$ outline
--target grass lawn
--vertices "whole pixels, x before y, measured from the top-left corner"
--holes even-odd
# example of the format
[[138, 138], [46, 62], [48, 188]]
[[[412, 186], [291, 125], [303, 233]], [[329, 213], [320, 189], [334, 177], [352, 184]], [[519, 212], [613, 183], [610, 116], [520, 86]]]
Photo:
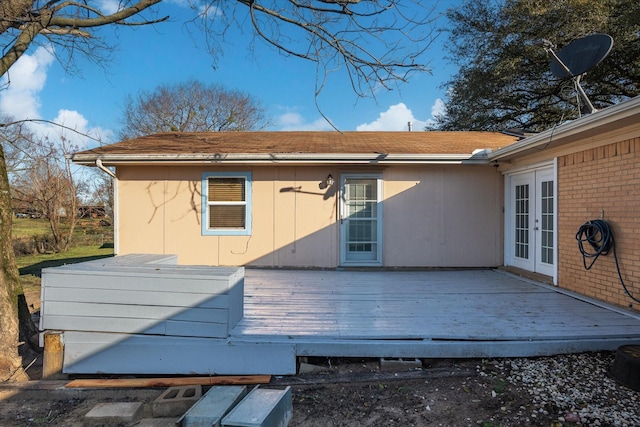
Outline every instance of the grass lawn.
[[21, 238], [30, 237], [36, 235], [44, 235], [50, 232], [49, 223], [45, 220], [40, 219], [18, 218], [13, 218], [12, 233], [14, 238]]
[[[100, 226], [98, 219], [80, 220], [73, 235], [71, 248], [68, 252], [25, 255], [16, 257], [16, 263], [20, 271], [20, 281], [28, 302], [39, 308], [39, 302], [41, 271], [44, 268], [76, 263], [106, 257], [113, 256], [112, 231], [111, 227]], [[49, 233], [47, 220], [15, 218], [13, 225], [13, 238], [28, 238], [32, 236], [44, 235]], [[73, 245], [73, 241], [80, 242], [77, 246]], [[87, 235], [98, 238], [87, 239]]]

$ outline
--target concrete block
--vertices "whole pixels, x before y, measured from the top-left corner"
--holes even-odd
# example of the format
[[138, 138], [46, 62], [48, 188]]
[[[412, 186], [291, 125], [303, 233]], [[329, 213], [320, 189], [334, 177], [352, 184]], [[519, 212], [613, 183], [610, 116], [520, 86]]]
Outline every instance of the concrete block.
[[164, 391], [152, 404], [152, 410], [153, 416], [157, 418], [162, 417], [180, 417], [194, 405], [202, 396], [202, 387], [199, 385], [190, 385], [188, 386], [171, 387]]
[[118, 402], [114, 403], [101, 403], [94, 406], [84, 417], [83, 424], [89, 426], [104, 425], [104, 426], [128, 424], [137, 421], [141, 416], [143, 410], [143, 406], [142, 402]]
[[143, 418], [138, 421], [135, 425], [135, 427], [176, 427], [177, 423], [175, 422], [177, 421], [175, 417], [169, 418]]
[[420, 359], [412, 358], [380, 358], [380, 370], [387, 372], [395, 372], [422, 369], [422, 363]]
[[309, 374], [323, 372], [327, 371], [327, 367], [301, 362], [298, 369], [298, 374]]
[[222, 419], [222, 427], [281, 427], [289, 425], [292, 415], [292, 398], [290, 386], [283, 390], [273, 389], [265, 389], [256, 387], [234, 408]]
[[178, 420], [178, 424], [183, 427], [220, 427], [223, 417], [245, 397], [247, 393], [247, 386], [214, 386]]

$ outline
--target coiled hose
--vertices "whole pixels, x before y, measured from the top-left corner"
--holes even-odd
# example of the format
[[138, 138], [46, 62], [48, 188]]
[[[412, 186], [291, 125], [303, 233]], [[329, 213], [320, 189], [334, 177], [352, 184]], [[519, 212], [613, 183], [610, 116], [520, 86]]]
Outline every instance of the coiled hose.
[[[583, 264], [586, 270], [592, 269], [591, 268], [600, 255], [608, 255], [612, 250], [619, 279], [619, 280], [626, 294], [634, 301], [640, 303], [640, 299], [634, 297], [627, 288], [623, 280], [616, 251], [614, 236], [608, 223], [603, 220], [590, 220], [581, 226], [576, 234], [576, 238], [580, 252], [583, 258]], [[591, 247], [591, 251], [585, 248], [585, 242]], [[587, 266], [587, 258], [592, 258], [591, 263]]]

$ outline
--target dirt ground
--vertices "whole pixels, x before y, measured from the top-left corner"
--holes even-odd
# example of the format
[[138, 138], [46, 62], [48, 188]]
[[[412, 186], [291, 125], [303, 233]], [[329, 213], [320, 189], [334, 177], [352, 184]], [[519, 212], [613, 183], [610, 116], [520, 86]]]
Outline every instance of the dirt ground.
[[[312, 359], [307, 361], [316, 368], [316, 372], [294, 376], [273, 377], [271, 387], [293, 386], [293, 416], [291, 426], [501, 426], [560, 426], [580, 425], [571, 423], [554, 423], [562, 415], [552, 410], [545, 414], [533, 407], [531, 396], [527, 391], [509, 383], [506, 378], [507, 372], [490, 360], [426, 360], [420, 369], [381, 371], [378, 359]], [[149, 404], [166, 389], [66, 389], [61, 381], [35, 381], [30, 385], [12, 386], [0, 385], [0, 426], [23, 426], [46, 425], [75, 427], [82, 426], [84, 415], [98, 403], [140, 401]], [[30, 368], [31, 375], [38, 375], [38, 364]], [[534, 419], [530, 416], [533, 410], [537, 414]]]

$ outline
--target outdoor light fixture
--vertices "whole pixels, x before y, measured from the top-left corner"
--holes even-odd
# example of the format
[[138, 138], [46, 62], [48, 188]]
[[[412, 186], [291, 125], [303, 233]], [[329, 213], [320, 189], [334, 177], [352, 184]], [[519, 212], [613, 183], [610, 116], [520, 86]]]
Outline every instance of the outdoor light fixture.
[[320, 182], [319, 184], [319, 188], [321, 189], [325, 189], [329, 187], [333, 186], [334, 182], [335, 182], [334, 179], [331, 174], [329, 174], [326, 179]]

